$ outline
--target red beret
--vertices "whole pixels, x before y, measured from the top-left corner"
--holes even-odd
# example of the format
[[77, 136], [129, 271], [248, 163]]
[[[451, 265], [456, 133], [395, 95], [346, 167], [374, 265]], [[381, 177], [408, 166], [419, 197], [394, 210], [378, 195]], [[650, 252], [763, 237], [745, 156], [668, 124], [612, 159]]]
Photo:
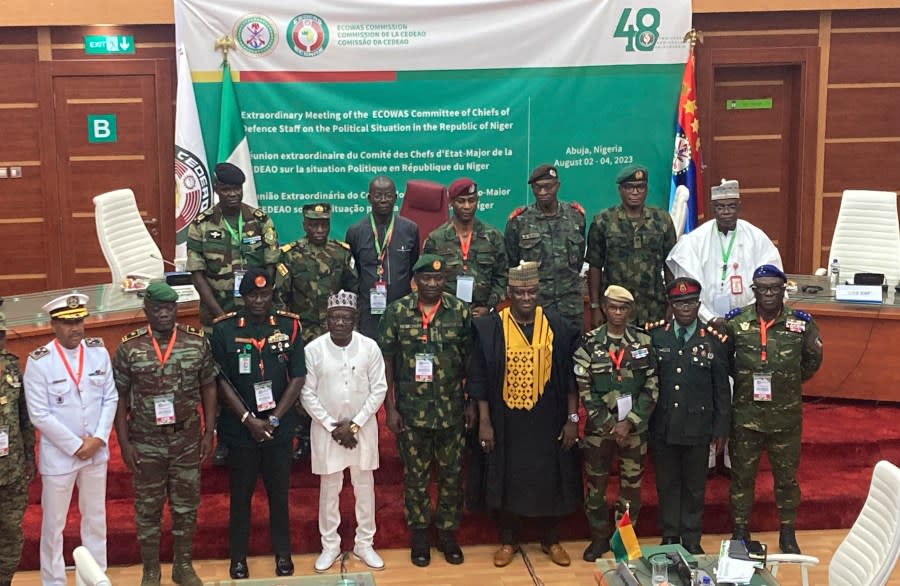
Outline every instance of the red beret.
[[458, 178], [452, 182], [448, 190], [449, 198], [451, 201], [461, 195], [468, 195], [477, 194], [477, 186], [470, 178]]

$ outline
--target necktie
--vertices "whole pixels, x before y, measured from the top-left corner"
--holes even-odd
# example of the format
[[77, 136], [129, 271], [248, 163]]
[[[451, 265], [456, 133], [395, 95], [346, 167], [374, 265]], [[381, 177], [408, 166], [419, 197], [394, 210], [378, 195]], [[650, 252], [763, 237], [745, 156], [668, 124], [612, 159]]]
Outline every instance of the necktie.
[[678, 335], [679, 344], [679, 348], [683, 348], [686, 344], [688, 337], [686, 328], [680, 328]]

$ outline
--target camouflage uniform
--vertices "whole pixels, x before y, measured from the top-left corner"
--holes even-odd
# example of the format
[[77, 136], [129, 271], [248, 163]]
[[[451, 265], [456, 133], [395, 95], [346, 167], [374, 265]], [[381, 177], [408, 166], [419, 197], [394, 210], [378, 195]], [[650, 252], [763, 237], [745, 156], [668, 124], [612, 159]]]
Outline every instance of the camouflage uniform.
[[[153, 549], [158, 560], [163, 505], [167, 497], [173, 521], [172, 530], [176, 564], [185, 557], [189, 561], [200, 498], [200, 444], [202, 428], [198, 407], [201, 403], [201, 388], [214, 382], [217, 371], [208, 342], [202, 331], [188, 325], [176, 324], [174, 346], [164, 367], [160, 365], [148, 327], [142, 327], [124, 336], [116, 351], [113, 362], [115, 384], [122, 400], [127, 400], [129, 406], [128, 439], [137, 453], [140, 463], [134, 474], [136, 537], [152, 561]], [[172, 395], [175, 414], [175, 423], [159, 425], [156, 421], [155, 398]], [[164, 335], [157, 341], [164, 354], [169, 342]]]
[[[218, 204], [198, 214], [188, 229], [186, 271], [202, 271], [208, 281], [218, 303], [225, 314], [243, 306], [242, 299], [234, 297], [234, 271], [254, 267], [264, 267], [277, 262], [280, 253], [277, 247], [277, 235], [271, 219], [261, 210], [242, 204], [241, 211], [243, 226], [240, 243], [234, 243]], [[208, 308], [200, 304], [200, 321], [207, 329], [211, 327], [213, 316]], [[237, 232], [237, 224], [230, 226]]]
[[357, 275], [350, 262], [349, 245], [336, 240], [328, 240], [324, 246], [316, 246], [305, 237], [281, 247], [280, 261], [276, 268], [275, 300], [278, 307], [299, 315], [302, 326], [302, 338], [305, 344], [328, 331], [325, 319], [328, 296], [340, 290], [356, 292], [358, 285]]
[[580, 275], [583, 264], [585, 246], [584, 229], [585, 221], [583, 208], [579, 204], [559, 201], [557, 214], [550, 216], [545, 215], [536, 204], [513, 211], [508, 220], [505, 232], [506, 248], [510, 267], [519, 265], [520, 260], [540, 262], [540, 291], [538, 303], [546, 309], [553, 309], [583, 329], [584, 317], [583, 287]]
[[585, 451], [587, 482], [585, 509], [594, 540], [607, 538], [610, 532], [609, 509], [606, 500], [606, 489], [613, 456], [617, 446], [610, 433], [617, 420], [617, 398], [628, 395], [632, 396], [632, 408], [625, 418], [631, 425], [632, 429], [625, 446], [618, 447], [620, 485], [616, 508], [618, 513], [624, 512], [626, 503], [630, 503], [630, 515], [633, 523], [637, 522], [641, 504], [640, 489], [644, 456], [647, 450], [646, 436], [649, 419], [658, 397], [657, 358], [649, 336], [642, 330], [628, 326], [623, 338], [626, 348], [618, 377], [608, 352], [611, 347], [618, 351], [622, 348], [621, 343], [607, 337], [607, 325], [586, 333], [574, 355], [575, 373], [581, 400], [587, 412], [585, 431]]
[[[461, 473], [464, 439], [464, 373], [470, 350], [471, 313], [466, 304], [452, 295], [443, 293], [440, 308], [427, 328], [427, 340], [423, 340], [422, 314], [418, 308], [419, 296], [414, 292], [390, 304], [381, 319], [379, 343], [386, 361], [392, 364], [397, 409], [401, 415], [405, 428], [398, 437], [398, 448], [404, 467], [404, 497], [406, 523], [412, 530], [430, 527], [432, 514], [428, 488], [432, 463], [437, 465], [438, 501], [434, 525], [440, 530], [456, 530], [459, 526], [462, 502]], [[415, 382], [416, 354], [433, 354], [433, 382]]]
[[473, 222], [472, 237], [468, 258], [464, 262], [460, 241], [453, 222], [448, 222], [437, 228], [429, 234], [423, 249], [423, 254], [437, 254], [445, 260], [445, 291], [455, 296], [457, 289], [457, 276], [462, 275], [472, 276], [474, 280], [471, 306], [493, 308], [504, 298], [507, 281], [508, 263], [507, 254], [503, 237], [499, 231], [475, 218]]
[[4, 349], [0, 349], [0, 425], [7, 430], [9, 454], [0, 457], [0, 496], [4, 502], [0, 518], [0, 584], [9, 584], [19, 563], [23, 542], [22, 522], [28, 499], [28, 479], [26, 475], [26, 464], [33, 470], [34, 464], [35, 433], [27, 412], [18, 358]]
[[663, 319], [666, 314], [665, 282], [663, 272], [665, 260], [676, 241], [676, 233], [668, 212], [645, 205], [641, 218], [636, 223], [628, 218], [623, 205], [605, 209], [595, 216], [588, 230], [587, 250], [585, 259], [591, 267], [601, 270], [599, 291], [604, 291], [609, 284], [621, 285], [633, 294], [636, 303], [631, 317], [634, 323], [642, 324]]
[[[761, 452], [765, 447], [774, 479], [774, 494], [782, 525], [793, 525], [800, 499], [800, 489], [795, 477], [800, 455], [802, 414], [801, 382], [810, 379], [822, 364], [823, 348], [818, 328], [808, 313], [786, 307], [767, 330], [766, 361], [761, 360], [760, 320], [753, 305], [733, 310], [726, 315], [726, 326], [729, 338], [729, 351], [733, 351], [731, 373], [734, 380], [733, 395], [733, 422], [730, 440], [732, 467], [730, 498], [734, 524], [747, 526], [754, 498], [755, 480]], [[771, 373], [771, 401], [754, 400], [754, 373]]]

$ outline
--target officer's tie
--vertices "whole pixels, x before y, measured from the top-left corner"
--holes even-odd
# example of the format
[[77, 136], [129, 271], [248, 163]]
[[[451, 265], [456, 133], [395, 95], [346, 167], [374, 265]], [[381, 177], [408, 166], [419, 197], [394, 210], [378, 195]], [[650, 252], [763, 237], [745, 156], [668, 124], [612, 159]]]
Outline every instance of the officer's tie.
[[677, 336], [679, 344], [679, 349], [683, 348], [686, 344], [688, 336], [687, 328], [679, 327]]

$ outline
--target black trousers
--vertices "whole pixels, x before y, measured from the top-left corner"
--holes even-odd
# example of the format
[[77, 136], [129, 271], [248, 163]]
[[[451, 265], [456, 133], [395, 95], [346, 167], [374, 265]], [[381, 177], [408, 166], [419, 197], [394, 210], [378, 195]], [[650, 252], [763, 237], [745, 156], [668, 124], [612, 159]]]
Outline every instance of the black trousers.
[[653, 457], [659, 505], [659, 522], [662, 538], [680, 538], [684, 544], [699, 544], [702, 531], [702, 526], [709, 445], [705, 443], [698, 445], [675, 445], [651, 438], [651, 445]]
[[504, 511], [498, 511], [498, 522], [501, 544], [506, 545], [518, 545], [523, 522], [530, 522], [538, 530], [542, 545], [549, 546], [559, 542], [557, 529], [561, 519], [555, 516], [545, 517], [525, 517]]
[[239, 560], [247, 557], [251, 509], [251, 501], [258, 477], [261, 473], [268, 499], [270, 535], [274, 554], [278, 556], [290, 556], [291, 548], [289, 528], [288, 494], [292, 457], [291, 442], [281, 442], [276, 444], [253, 446], [230, 446], [229, 458], [230, 510], [229, 535], [230, 560]]

